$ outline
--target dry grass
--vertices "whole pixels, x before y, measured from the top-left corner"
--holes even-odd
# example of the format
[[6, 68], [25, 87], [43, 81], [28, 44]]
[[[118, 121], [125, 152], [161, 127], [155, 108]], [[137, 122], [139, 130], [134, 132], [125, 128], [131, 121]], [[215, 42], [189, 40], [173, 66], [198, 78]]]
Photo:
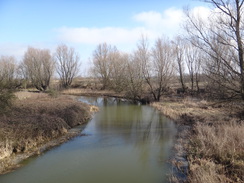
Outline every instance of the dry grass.
[[44, 93], [39, 93], [24, 91], [18, 91], [20, 92], [16, 92], [15, 95], [17, 98], [17, 99], [21, 100], [28, 99], [39, 99], [43, 98], [48, 97], [48, 94]]
[[166, 100], [162, 102], [154, 103], [150, 104], [154, 107], [161, 111], [162, 111], [163, 114], [181, 124], [193, 124], [197, 122], [202, 122], [214, 125], [214, 124], [223, 123], [232, 119], [231, 115], [232, 116], [236, 111], [232, 110], [233, 106], [224, 106], [221, 104], [216, 104], [208, 102], [204, 100], [196, 100], [189, 98], [185, 98], [187, 99], [179, 100]]
[[225, 163], [229, 163], [235, 160], [244, 160], [244, 124], [238, 124], [235, 122], [230, 122], [230, 124], [218, 125], [214, 128], [208, 125], [200, 124], [196, 124], [194, 128], [195, 133], [189, 142], [195, 147], [189, 151], [194, 151], [194, 156], [201, 158], [203, 156], [209, 158], [213, 158], [219, 162]]
[[[78, 125], [86, 122], [90, 117], [90, 106], [74, 100], [70, 98], [65, 96], [61, 96], [57, 98], [53, 98], [49, 97], [45, 94], [35, 93], [19, 93], [16, 95], [22, 99], [20, 100], [16, 100], [13, 105], [12, 111], [5, 115], [0, 116], [0, 159], [10, 153], [15, 152], [22, 152], [27, 151], [31, 148], [48, 141], [58, 137], [66, 133], [68, 129]], [[8, 153], [5, 151], [11, 151]]]
[[[211, 167], [211, 172], [213, 177], [219, 177], [218, 180], [222, 180], [219, 182], [228, 182], [229, 179], [235, 182], [244, 182], [244, 123], [239, 124], [235, 122], [230, 122], [230, 124], [223, 124], [215, 126], [215, 127], [203, 124], [196, 124], [194, 127], [194, 135], [192, 135], [189, 141], [188, 150], [187, 150], [190, 163], [191, 164], [190, 169], [191, 174], [190, 179], [194, 180], [198, 177], [204, 172], [197, 170], [199, 169], [204, 169], [207, 163], [203, 163], [202, 164], [203, 160], [211, 162], [207, 165]], [[211, 177], [210, 175], [206, 174], [207, 177]]]
[[121, 97], [125, 95], [122, 93], [117, 93], [113, 91], [109, 90], [96, 90], [90, 89], [74, 88], [70, 88], [72, 89], [68, 89], [61, 91], [61, 94], [70, 95], [74, 95], [91, 96], [110, 96], [112, 97], [114, 96]]
[[90, 92], [90, 91], [86, 89], [72, 88], [70, 89], [66, 89], [60, 92], [63, 94], [68, 95], [82, 95], [82, 94]]
[[223, 166], [219, 165], [215, 163], [210, 160], [203, 159], [199, 159], [196, 164], [190, 164], [190, 172], [188, 176], [188, 182], [191, 183], [218, 183], [231, 182], [231, 180], [227, 178], [224, 174], [224, 170]]
[[[158, 109], [181, 125], [183, 124], [191, 127], [188, 132], [188, 136], [183, 137], [183, 143], [185, 151], [187, 155], [189, 166], [187, 182], [198, 183], [233, 182], [244, 182], [244, 123], [242, 120], [244, 112], [243, 111], [243, 102], [221, 103], [216, 103], [191, 99], [187, 98], [182, 100], [169, 100], [159, 103], [152, 104]], [[172, 182], [181, 182], [175, 176]]]

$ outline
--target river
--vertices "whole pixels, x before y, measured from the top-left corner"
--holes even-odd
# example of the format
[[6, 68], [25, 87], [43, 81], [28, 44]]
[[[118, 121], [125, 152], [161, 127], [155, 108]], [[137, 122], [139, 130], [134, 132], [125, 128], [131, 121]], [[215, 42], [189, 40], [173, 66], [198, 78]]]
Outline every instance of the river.
[[11, 173], [0, 176], [0, 183], [162, 183], [167, 182], [167, 175], [171, 172], [171, 168], [168, 162], [169, 158], [172, 154], [172, 148], [177, 130], [173, 122], [159, 113], [158, 111], [151, 107], [146, 105], [133, 104], [127, 101], [112, 98], [90, 97], [78, 97], [80, 101], [86, 102], [100, 107], [100, 111], [95, 114], [81, 133], [84, 134], [73, 139], [38, 156], [30, 158], [24, 161], [24, 166]]

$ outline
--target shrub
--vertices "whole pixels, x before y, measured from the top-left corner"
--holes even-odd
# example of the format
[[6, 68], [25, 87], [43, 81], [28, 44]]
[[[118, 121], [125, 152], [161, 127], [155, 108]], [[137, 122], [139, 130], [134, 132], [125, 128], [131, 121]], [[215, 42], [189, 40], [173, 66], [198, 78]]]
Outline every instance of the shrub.
[[4, 85], [0, 83], [0, 114], [2, 114], [8, 111], [9, 107], [10, 108], [12, 104], [12, 102], [15, 96], [14, 95], [12, 90], [4, 87]]
[[49, 95], [49, 96], [53, 98], [57, 98], [59, 94], [60, 93], [56, 90], [54, 89], [50, 89], [45, 92]]

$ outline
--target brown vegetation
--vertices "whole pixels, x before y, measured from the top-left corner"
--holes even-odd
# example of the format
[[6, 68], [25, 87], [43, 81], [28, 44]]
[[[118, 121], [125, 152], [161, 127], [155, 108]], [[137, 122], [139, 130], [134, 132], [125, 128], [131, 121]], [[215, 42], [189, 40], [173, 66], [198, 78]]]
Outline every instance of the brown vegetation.
[[67, 88], [71, 85], [74, 78], [78, 74], [79, 70], [79, 65], [80, 67], [79, 60], [80, 60], [78, 55], [75, 51], [74, 48], [68, 48], [66, 45], [62, 44], [57, 47], [54, 58], [56, 62], [56, 69], [58, 74], [60, 78], [60, 85], [65, 88]]
[[27, 97], [22, 97], [26, 94], [20, 93], [16, 95], [21, 97], [22, 99], [16, 100], [13, 104], [11, 111], [4, 115], [0, 115], [0, 165], [1, 163], [0, 173], [6, 170], [6, 158], [10, 157], [10, 156], [20, 152], [28, 152], [35, 151], [39, 146], [48, 142], [54, 139], [66, 134], [69, 129], [78, 125], [83, 124], [91, 117], [89, 109], [90, 109], [90, 106], [74, 100], [68, 97], [61, 96], [57, 98], [51, 98], [44, 94], [39, 95], [39, 94], [33, 95], [36, 97], [24, 99]]
[[[243, 108], [243, 102], [236, 102], [212, 103], [205, 101], [195, 100], [187, 98], [189, 99], [177, 100], [168, 100], [164, 102], [151, 104], [168, 116], [176, 121], [180, 125], [186, 125], [190, 127], [185, 138], [180, 140], [184, 150], [187, 155], [187, 159], [189, 164], [187, 182], [209, 183], [224, 182], [244, 182], [244, 143], [243, 139], [244, 137]], [[177, 179], [174, 178], [172, 182], [177, 182]], [[179, 144], [177, 144], [177, 148], [179, 148]]]
[[244, 140], [243, 142], [244, 135], [244, 123], [239, 124], [235, 121], [231, 121], [230, 124], [219, 124], [213, 127], [208, 125], [202, 124], [196, 124], [194, 127], [194, 134], [190, 137], [188, 147], [188, 159], [190, 163], [189, 170], [189, 182], [244, 182]]
[[110, 97], [115, 96], [120, 97], [124, 96], [123, 93], [118, 93], [120, 94], [113, 92], [115, 91], [107, 90], [99, 90], [89, 89], [75, 88], [71, 88], [69, 89], [68, 89], [61, 91], [61, 94], [67, 95], [71, 95], [88, 96], [112, 96]]
[[51, 78], [53, 74], [54, 70], [55, 63], [52, 59], [50, 52], [48, 49], [38, 49], [30, 47], [29, 47], [24, 56], [23, 62], [20, 64], [20, 68], [19, 73], [20, 71], [23, 78], [24, 79], [30, 79], [30, 80], [37, 90], [44, 91], [46, 91], [49, 87]]
[[[227, 1], [217, 0], [202, 0], [213, 6], [210, 16], [203, 19], [192, 11], [186, 11], [187, 20], [184, 24], [188, 35], [174, 40], [161, 38], [156, 41], [154, 47], [150, 48], [144, 37], [139, 41], [135, 51], [131, 53], [122, 53], [114, 46], [104, 43], [97, 46], [93, 53], [92, 59], [93, 63], [91, 70], [94, 78], [82, 83], [74, 82], [73, 77], [77, 75], [78, 65], [78, 57], [73, 50], [64, 45], [57, 48], [56, 53], [56, 70], [59, 74], [61, 83], [64, 87], [73, 86], [77, 90], [64, 90], [64, 94], [115, 96], [121, 96], [147, 103], [153, 100], [158, 101], [168, 94], [172, 95], [176, 93], [182, 96], [191, 95], [202, 95], [206, 98], [213, 100], [220, 99], [232, 99], [230, 103], [214, 103], [190, 98], [186, 99], [165, 100], [161, 103], [152, 104], [167, 116], [173, 119], [179, 124], [187, 125], [190, 129], [185, 147], [188, 157], [189, 165], [188, 182], [244, 182], [244, 150], [243, 139], [244, 129], [243, 120], [244, 113], [243, 109], [244, 93], [244, 73], [243, 16], [244, 1], [234, 0]], [[48, 90], [54, 70], [54, 63], [49, 50], [30, 48], [26, 52], [22, 64], [16, 65], [14, 57], [0, 56], [0, 113], [7, 113], [0, 117], [0, 148], [5, 149], [0, 151], [0, 158], [14, 152], [25, 151], [33, 146], [33, 141], [29, 143], [30, 139], [40, 143], [63, 134], [70, 128], [84, 121], [88, 116], [83, 107], [79, 104], [69, 101], [65, 98], [59, 99], [51, 99], [39, 98], [31, 100], [22, 100], [15, 103], [12, 111], [8, 111], [12, 103], [11, 91], [21, 86], [25, 88], [28, 83], [40, 90]], [[176, 89], [177, 77], [181, 81]], [[236, 99], [243, 100], [236, 103]], [[181, 141], [186, 143], [186, 138]], [[174, 72], [178, 70], [178, 75]]]

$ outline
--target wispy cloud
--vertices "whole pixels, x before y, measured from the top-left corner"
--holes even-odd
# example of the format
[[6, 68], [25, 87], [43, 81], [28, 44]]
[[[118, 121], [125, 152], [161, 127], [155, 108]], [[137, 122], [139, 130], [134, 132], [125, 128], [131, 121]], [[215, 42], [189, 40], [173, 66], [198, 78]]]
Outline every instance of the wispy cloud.
[[161, 13], [153, 11], [139, 13], [130, 18], [135, 22], [136, 26], [132, 28], [114, 27], [95, 28], [83, 27], [62, 27], [57, 29], [58, 35], [58, 39], [62, 41], [74, 43], [93, 44], [98, 44], [102, 42], [106, 42], [112, 44], [134, 44], [140, 38], [142, 34], [147, 36], [149, 40], [150, 39], [155, 39], [163, 35], [172, 36], [175, 34], [177, 34], [180, 29], [180, 26], [184, 18], [184, 14], [182, 10], [178, 9], [173, 9], [171, 8]]
[[155, 36], [158, 36], [163, 34], [167, 36], [172, 36], [178, 33], [180, 29], [182, 23], [183, 23], [185, 16], [182, 10], [180, 9], [176, 9], [170, 8], [161, 13], [159, 12], [152, 11], [148, 12], [143, 12], [138, 14], [133, 17], [133, 19], [139, 22], [143, 23], [146, 28], [155, 34]]
[[92, 28], [80, 27], [82, 28], [75, 28], [63, 27], [59, 29], [58, 30], [59, 36], [57, 37], [61, 40], [67, 42], [79, 43], [90, 44], [97, 44], [103, 42], [107, 42], [113, 44], [122, 43], [132, 43], [138, 39], [140, 35], [141, 34], [145, 34], [150, 36], [152, 33], [148, 30], [143, 27], [138, 27], [130, 29], [128, 29], [117, 27]]
[[[73, 46], [82, 50], [81, 55], [88, 57], [88, 55], [92, 53], [92, 49], [94, 49], [94, 45], [104, 42], [115, 45], [122, 49], [121, 51], [131, 51], [135, 47], [137, 42], [141, 38], [141, 34], [146, 35], [149, 41], [154, 41], [155, 39], [164, 35], [169, 36], [173, 36], [178, 34], [184, 21], [185, 16], [182, 9], [177, 9], [171, 8], [161, 12], [151, 11], [138, 13], [131, 17], [131, 20], [134, 21], [134, 27], [129, 28], [121, 27], [112, 27], [114, 26], [106, 27], [62, 27], [55, 29], [56, 40], [51, 40], [50, 39], [51, 43], [31, 43], [31, 46], [42, 48], [48, 48], [54, 51], [56, 46], [60, 43], [64, 43]], [[25, 44], [17, 43], [0, 43], [1, 54], [6, 55], [12, 55], [18, 58], [18, 59], [22, 59], [24, 53], [29, 45]], [[211, 12], [209, 8], [203, 7], [196, 7], [190, 10], [193, 14], [201, 17], [206, 20]]]
[[[142, 34], [147, 36], [148, 40], [152, 40], [163, 35], [171, 37], [180, 34], [182, 25], [183, 25], [185, 19], [185, 15], [182, 9], [169, 8], [163, 12], [150, 11], [148, 12], [142, 12], [134, 15], [134, 16], [130, 18], [134, 21], [136, 26], [132, 28], [114, 27], [93, 28], [87, 27], [62, 27], [57, 29], [58, 37], [60, 41], [75, 43], [92, 44], [98, 44], [102, 42], [106, 42], [112, 44], [132, 44], [136, 42], [140, 38]], [[196, 7], [191, 9], [191, 13], [200, 17], [206, 20], [210, 13], [210, 9], [206, 7]]]

